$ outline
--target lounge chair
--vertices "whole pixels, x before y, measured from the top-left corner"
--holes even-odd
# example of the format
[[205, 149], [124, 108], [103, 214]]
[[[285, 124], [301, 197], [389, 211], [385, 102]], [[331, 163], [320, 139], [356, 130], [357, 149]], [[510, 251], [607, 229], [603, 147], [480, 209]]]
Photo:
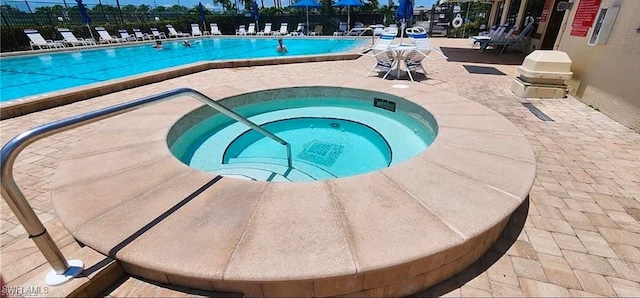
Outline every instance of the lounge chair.
[[248, 26], [248, 28], [246, 32], [246, 35], [255, 35], [256, 33], [256, 27], [255, 23], [250, 23]]
[[265, 25], [264, 30], [261, 31], [257, 33], [258, 36], [271, 35], [272, 33], [271, 26], [272, 28], [272, 23], [265, 23]]
[[194, 36], [203, 36], [203, 34], [200, 29], [199, 26], [199, 24], [191, 24], [191, 29], [192, 31], [191, 35]]
[[239, 25], [239, 27], [236, 31], [236, 35], [246, 35], [246, 32], [245, 25]]
[[141, 41], [145, 40], [149, 40], [152, 38], [146, 33], [142, 33], [140, 29], [138, 29], [134, 28], [133, 31], [135, 36], [137, 40], [141, 40]]
[[397, 60], [393, 52], [389, 48], [396, 36], [393, 31], [384, 31], [376, 43], [371, 49], [372, 57], [376, 58], [376, 62], [367, 74], [368, 77], [372, 71], [377, 70], [381, 72], [385, 72], [383, 79], [386, 78], [396, 65]]
[[103, 43], [119, 43], [125, 41], [121, 38], [119, 38], [115, 36], [111, 36], [106, 30], [104, 27], [95, 27], [96, 32], [97, 31], [100, 36], [100, 42]]
[[89, 39], [77, 38], [69, 29], [65, 28], [58, 28], [58, 30], [61, 34], [63, 37], [63, 41], [66, 45], [75, 46], [81, 46], [94, 45], [96, 44], [95, 40], [91, 39]]
[[155, 39], [167, 39], [167, 37], [165, 33], [164, 32], [160, 32], [157, 28], [150, 28], [150, 32], [151, 31], [154, 38]]
[[61, 48], [65, 47], [65, 43], [58, 41], [48, 40], [44, 39], [38, 31], [34, 29], [24, 29], [24, 33], [27, 35], [30, 40], [30, 46], [33, 51], [35, 45], [40, 49]]
[[173, 37], [177, 38], [178, 37], [187, 37], [192, 36], [188, 33], [183, 33], [180, 31], [176, 31], [176, 30], [171, 24], [167, 24], [166, 26], [169, 32], [169, 37]]
[[322, 34], [323, 29], [323, 25], [316, 25], [313, 32], [310, 32], [310, 36], [321, 36]]
[[474, 47], [479, 44], [480, 41], [483, 41], [488, 40], [495, 37], [497, 33], [499, 36], [505, 30], [506, 26], [507, 25], [502, 25], [492, 29], [487, 33], [489, 34], [474, 36], [470, 36], [469, 38], [470, 44], [473, 48]]
[[347, 32], [347, 35], [352, 36], [358, 36], [365, 32], [367, 30], [364, 26], [364, 24], [360, 22], [356, 22], [349, 32]]
[[490, 40], [486, 42], [482, 42], [480, 48], [481, 51], [489, 47], [500, 48], [500, 54], [502, 54], [508, 47], [521, 46], [521, 50], [524, 52], [525, 43], [524, 38], [532, 31], [533, 27], [533, 22], [531, 22], [521, 31], [519, 35], [515, 37], [515, 38], [509, 35], [505, 35], [506, 37], [499, 40]]
[[347, 29], [347, 23], [345, 22], [340, 22], [338, 28], [338, 30], [334, 32], [333, 36], [342, 36], [346, 33]]
[[305, 29], [305, 23], [298, 23], [296, 29], [292, 32], [288, 34], [291, 36], [295, 36], [304, 35]]
[[[408, 36], [410, 41], [416, 48], [403, 55], [402, 60], [405, 65], [408, 74], [411, 81], [414, 81], [411, 71], [421, 69], [426, 78], [427, 73], [426, 70], [423, 66], [422, 62], [425, 58], [429, 60], [448, 59], [443, 53], [433, 48], [429, 42], [427, 35], [427, 31], [421, 27], [413, 27], [406, 30]], [[439, 57], [430, 57], [431, 52], [439, 54]]]
[[138, 39], [134, 36], [129, 34], [127, 30], [125, 29], [119, 29], [118, 31], [123, 41], [127, 42], [130, 41], [135, 41]]
[[281, 23], [280, 30], [275, 32], [275, 35], [281, 35], [285, 36], [289, 34], [288, 29], [288, 23]]
[[222, 35], [218, 27], [217, 23], [210, 23], [211, 33], [213, 35]]

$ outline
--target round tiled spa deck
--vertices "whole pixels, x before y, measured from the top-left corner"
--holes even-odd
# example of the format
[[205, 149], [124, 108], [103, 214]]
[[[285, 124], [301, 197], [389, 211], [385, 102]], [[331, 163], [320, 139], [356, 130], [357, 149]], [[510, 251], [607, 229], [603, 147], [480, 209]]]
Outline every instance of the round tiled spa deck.
[[[434, 115], [439, 127], [437, 138], [428, 149], [412, 159], [380, 171], [351, 177], [306, 183], [268, 183], [218, 177], [189, 168], [174, 157], [167, 147], [167, 135], [173, 124], [185, 114], [201, 106], [197, 100], [186, 96], [102, 121], [66, 157], [57, 170], [52, 195], [57, 214], [68, 230], [81, 242], [120, 261], [130, 274], [162, 282], [209, 290], [242, 292], [249, 296], [321, 296], [355, 294], [360, 296], [405, 295], [417, 292], [457, 273], [480, 257], [500, 235], [511, 215], [527, 196], [535, 177], [535, 157], [524, 135], [503, 116], [473, 101], [420, 84], [410, 84], [408, 89], [391, 88], [398, 82], [373, 79], [344, 83], [345, 87], [378, 91], [402, 97], [422, 106]], [[228, 95], [241, 94], [243, 90], [229, 90]], [[315, 84], [310, 81], [295, 84], [310, 86]], [[269, 86], [275, 88], [294, 86]]]

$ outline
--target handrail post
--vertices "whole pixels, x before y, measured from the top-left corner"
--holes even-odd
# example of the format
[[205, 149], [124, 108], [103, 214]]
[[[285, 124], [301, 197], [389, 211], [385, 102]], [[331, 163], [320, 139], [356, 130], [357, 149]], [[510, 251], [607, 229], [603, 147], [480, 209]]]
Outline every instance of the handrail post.
[[3, 198], [43, 255], [52, 268], [46, 277], [45, 282], [49, 285], [60, 285], [67, 282], [80, 274], [84, 269], [84, 264], [79, 260], [71, 260], [67, 261], [62, 253], [39, 219], [16, 183], [13, 174], [14, 163], [20, 152], [32, 143], [38, 140], [64, 131], [135, 110], [155, 103], [172, 99], [186, 93], [237, 121], [242, 123], [285, 146], [287, 150], [288, 167], [292, 168], [291, 149], [290, 144], [247, 119], [232, 111], [196, 90], [185, 88], [179, 88], [158, 94], [64, 119], [42, 125], [17, 135], [4, 145], [0, 152], [0, 191]]

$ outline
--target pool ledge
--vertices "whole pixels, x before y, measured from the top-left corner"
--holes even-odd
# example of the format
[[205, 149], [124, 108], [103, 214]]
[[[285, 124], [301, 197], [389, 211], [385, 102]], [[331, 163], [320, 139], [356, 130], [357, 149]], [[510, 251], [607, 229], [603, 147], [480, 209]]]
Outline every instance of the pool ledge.
[[[165, 283], [207, 290], [243, 292], [246, 296], [330, 296], [350, 294], [357, 296], [397, 296], [415, 293], [450, 277], [476, 261], [498, 239], [513, 213], [527, 198], [535, 177], [535, 156], [525, 136], [507, 119], [491, 109], [468, 99], [420, 84], [410, 84], [408, 89], [391, 88], [396, 82], [372, 77], [355, 79], [341, 85], [319, 84], [311, 80], [271, 82], [270, 88], [320, 85], [363, 89], [384, 92], [405, 98], [424, 107], [433, 114], [439, 126], [439, 133], [432, 146], [418, 156], [386, 169], [362, 175], [316, 182], [294, 183], [254, 182], [220, 177], [191, 169], [174, 158], [166, 144], [167, 133], [178, 118], [202, 105], [191, 97], [180, 98], [103, 121], [62, 160], [55, 174], [52, 196], [57, 215], [76, 239], [102, 253], [116, 258], [130, 274]], [[219, 91], [225, 97], [259, 90], [263, 88], [238, 85]]]

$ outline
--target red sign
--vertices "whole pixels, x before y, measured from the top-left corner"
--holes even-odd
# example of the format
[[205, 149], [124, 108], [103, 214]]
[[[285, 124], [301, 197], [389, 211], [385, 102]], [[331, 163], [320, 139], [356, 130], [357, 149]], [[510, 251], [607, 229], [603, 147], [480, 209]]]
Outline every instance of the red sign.
[[593, 25], [596, 16], [600, 8], [601, 0], [580, 0], [573, 20], [571, 33], [569, 34], [572, 36], [586, 37], [590, 27]]
[[546, 0], [544, 4], [543, 9], [541, 16], [540, 22], [546, 22], [551, 9], [552, 9], [553, 4], [554, 0]]

